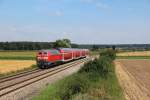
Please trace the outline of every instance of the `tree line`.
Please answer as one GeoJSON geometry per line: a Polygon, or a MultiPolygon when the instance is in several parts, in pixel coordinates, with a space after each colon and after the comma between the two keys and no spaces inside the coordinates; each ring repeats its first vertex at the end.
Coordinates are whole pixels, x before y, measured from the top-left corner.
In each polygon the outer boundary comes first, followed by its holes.
{"type": "Polygon", "coordinates": [[[45,49],[52,48],[53,43],[51,42],[0,42],[0,50],[36,50],[45,49]]]}
{"type": "Polygon", "coordinates": [[[72,48],[70,47],[74,48],[78,48],[78,45],[76,44],[72,44],[70,40],[68,39],[60,39],[58,40],[54,41],[56,42],[0,42],[0,50],[39,50],[44,49],[57,48],[59,47],[72,48]]]}
{"type": "Polygon", "coordinates": [[[132,50],[150,50],[150,44],[122,44],[116,45],[118,44],[114,45],[108,45],[102,44],[104,45],[92,44],[76,44],[70,43],[72,42],[68,39],[60,39],[58,40],[54,41],[56,42],[0,42],[0,50],[38,50],[45,49],[56,48],[60,47],[71,48],[85,48],[89,49],[94,50],[105,48],[110,48],[117,49],[115,48],[119,49],[118,48],[129,50],[131,49],[132,50]]]}

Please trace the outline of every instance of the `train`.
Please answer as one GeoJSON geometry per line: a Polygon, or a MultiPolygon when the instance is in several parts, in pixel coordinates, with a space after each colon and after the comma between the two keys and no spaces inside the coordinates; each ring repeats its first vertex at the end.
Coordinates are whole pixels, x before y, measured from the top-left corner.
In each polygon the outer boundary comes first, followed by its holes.
{"type": "Polygon", "coordinates": [[[88,57],[89,53],[89,50],[88,49],[84,49],[70,48],[52,48],[54,49],[44,50],[39,50],[37,53],[36,58],[37,66],[41,69],[49,68],[55,65],[60,64],[71,61],[82,58],[84,58],[88,57]]]}

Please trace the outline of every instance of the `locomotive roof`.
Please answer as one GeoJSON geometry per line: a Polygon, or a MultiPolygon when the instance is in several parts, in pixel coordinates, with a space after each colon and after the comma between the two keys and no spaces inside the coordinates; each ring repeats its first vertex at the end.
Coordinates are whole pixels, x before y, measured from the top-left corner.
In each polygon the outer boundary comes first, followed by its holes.
{"type": "Polygon", "coordinates": [[[75,48],[56,48],[59,50],[81,50],[83,49],[75,48]]]}
{"type": "Polygon", "coordinates": [[[47,50],[42,49],[44,50],[39,50],[39,52],[47,52],[57,50],[55,49],[45,49],[47,50]]]}
{"type": "Polygon", "coordinates": [[[47,49],[39,50],[39,52],[50,52],[56,50],[73,50],[71,51],[78,50],[87,50],[89,49],[85,49],[73,48],[57,48],[55,49],[47,49]]]}

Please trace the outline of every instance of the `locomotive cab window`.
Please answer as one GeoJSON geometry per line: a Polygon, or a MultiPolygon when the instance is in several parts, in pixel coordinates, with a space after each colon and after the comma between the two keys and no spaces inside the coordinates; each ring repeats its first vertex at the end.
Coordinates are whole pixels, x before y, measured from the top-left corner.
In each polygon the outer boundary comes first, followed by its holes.
{"type": "Polygon", "coordinates": [[[56,50],[52,50],[50,51],[51,55],[55,55],[60,53],[56,50]]]}
{"type": "Polygon", "coordinates": [[[40,52],[37,54],[41,55],[43,53],[40,52]]]}
{"type": "Polygon", "coordinates": [[[47,53],[48,52],[44,52],[45,56],[47,53]]]}

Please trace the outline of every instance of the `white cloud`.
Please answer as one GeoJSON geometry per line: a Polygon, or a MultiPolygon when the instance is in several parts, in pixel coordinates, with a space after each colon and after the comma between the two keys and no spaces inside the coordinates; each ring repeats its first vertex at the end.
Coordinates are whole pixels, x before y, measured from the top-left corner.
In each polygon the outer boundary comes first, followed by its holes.
{"type": "Polygon", "coordinates": [[[61,10],[56,10],[58,9],[54,10],[51,10],[47,7],[49,6],[43,6],[42,5],[38,6],[34,7],[34,8],[36,12],[46,16],[63,16],[64,14],[65,13],[61,10]]]}
{"type": "Polygon", "coordinates": [[[63,16],[65,14],[63,12],[58,10],[59,11],[52,12],[47,15],[51,16],[63,16]]]}
{"type": "Polygon", "coordinates": [[[134,8],[130,7],[128,7],[127,10],[130,11],[134,11],[134,8]]]}
{"type": "Polygon", "coordinates": [[[24,33],[48,33],[50,31],[48,27],[47,26],[37,25],[31,25],[17,26],[10,25],[8,26],[0,26],[0,34],[6,34],[4,33],[8,34],[6,33],[10,34],[17,33],[21,34],[24,33]]]}
{"type": "Polygon", "coordinates": [[[105,9],[109,8],[109,6],[103,3],[100,2],[96,4],[96,7],[100,8],[105,9]]]}
{"type": "Polygon", "coordinates": [[[109,5],[106,4],[101,2],[100,0],[80,0],[81,2],[88,3],[93,5],[93,3],[95,7],[96,6],[98,8],[102,9],[106,9],[110,8],[109,5]]]}
{"type": "Polygon", "coordinates": [[[60,2],[65,0],[38,0],[38,1],[34,7],[33,8],[36,12],[46,16],[63,16],[64,14],[63,10],[61,6],[51,7],[54,2],[55,5],[56,2],[60,2]]]}
{"type": "Polygon", "coordinates": [[[81,0],[81,2],[91,3],[95,1],[96,0],[81,0]]]}

